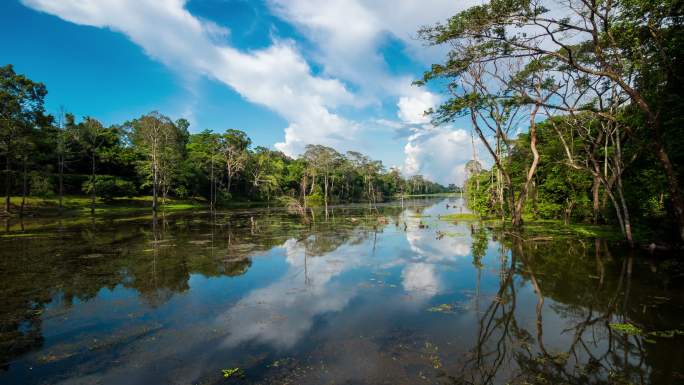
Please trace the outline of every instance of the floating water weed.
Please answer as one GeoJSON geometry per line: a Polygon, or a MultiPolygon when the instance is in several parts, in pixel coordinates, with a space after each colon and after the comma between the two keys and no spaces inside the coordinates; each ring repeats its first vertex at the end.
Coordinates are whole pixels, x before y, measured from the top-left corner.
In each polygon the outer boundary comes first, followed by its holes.
{"type": "Polygon", "coordinates": [[[240,368],[231,368],[227,369],[222,369],[222,371],[224,378],[244,378],[245,376],[244,370],[240,368]]]}

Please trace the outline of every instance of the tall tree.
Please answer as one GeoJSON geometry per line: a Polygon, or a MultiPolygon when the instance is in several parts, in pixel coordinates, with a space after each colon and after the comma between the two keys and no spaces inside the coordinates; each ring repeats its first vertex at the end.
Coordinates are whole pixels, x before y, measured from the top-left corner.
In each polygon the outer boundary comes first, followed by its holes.
{"type": "Polygon", "coordinates": [[[43,116],[44,112],[44,99],[47,93],[46,87],[41,83],[34,82],[25,76],[15,73],[12,65],[0,66],[0,150],[5,159],[5,199],[4,210],[6,214],[10,214],[10,197],[12,190],[12,165],[16,152],[16,147],[23,138],[27,135],[43,116]]]}
{"type": "Polygon", "coordinates": [[[283,154],[278,152],[272,151],[264,147],[260,146],[255,148],[254,152],[250,158],[249,169],[250,178],[253,191],[265,196],[268,201],[279,189],[280,183],[284,169],[283,154]]]}
{"type": "Polygon", "coordinates": [[[91,198],[91,214],[94,214],[97,195],[97,189],[96,176],[98,153],[101,147],[105,142],[107,133],[105,127],[97,120],[91,117],[86,117],[82,122],[77,125],[74,134],[77,142],[90,161],[90,169],[91,173],[89,183],[89,187],[91,198]]]}
{"type": "Polygon", "coordinates": [[[158,199],[160,192],[160,175],[164,175],[169,172],[169,168],[174,166],[171,162],[166,161],[166,157],[173,148],[177,148],[177,144],[179,139],[179,130],[169,118],[157,112],[152,112],[126,124],[131,127],[132,140],[135,146],[144,154],[146,159],[141,170],[151,181],[152,191],[152,209],[155,213],[158,209],[158,199]]]}
{"type": "MultiPolygon", "coordinates": [[[[456,76],[473,63],[489,63],[501,59],[529,62],[543,60],[553,63],[553,73],[549,75],[560,85],[562,74],[577,74],[578,82],[567,84],[556,91],[557,96],[568,92],[581,94],[585,84],[606,83],[608,87],[619,91],[618,100],[631,104],[643,114],[646,128],[651,132],[651,146],[666,175],[669,194],[680,239],[684,241],[684,204],[679,177],[664,143],[661,103],[652,95],[680,80],[675,69],[679,63],[678,44],[681,29],[684,22],[682,7],[669,1],[644,0],[636,1],[589,1],[491,0],[484,4],[469,8],[450,18],[447,23],[424,28],[420,32],[421,36],[432,44],[449,44],[452,49],[445,64],[435,66],[426,73],[425,80],[443,76],[456,76]],[[643,80],[650,77],[647,86],[643,80]]],[[[596,111],[596,103],[580,103],[571,108],[575,110],[596,111]]],[[[553,106],[554,110],[569,112],[566,107],[553,106]]],[[[529,104],[539,107],[538,99],[529,104]]]]}
{"type": "Polygon", "coordinates": [[[330,185],[334,180],[331,181],[331,176],[335,167],[339,165],[342,157],[337,151],[332,148],[320,145],[307,145],[303,156],[308,163],[312,171],[313,175],[317,175],[322,176],[323,180],[324,203],[327,216],[329,199],[330,185]]]}
{"type": "Polygon", "coordinates": [[[222,152],[225,161],[227,180],[227,185],[226,189],[230,193],[234,176],[244,170],[248,159],[247,149],[251,144],[251,140],[244,131],[233,129],[228,129],[223,135],[220,151],[222,152]]]}

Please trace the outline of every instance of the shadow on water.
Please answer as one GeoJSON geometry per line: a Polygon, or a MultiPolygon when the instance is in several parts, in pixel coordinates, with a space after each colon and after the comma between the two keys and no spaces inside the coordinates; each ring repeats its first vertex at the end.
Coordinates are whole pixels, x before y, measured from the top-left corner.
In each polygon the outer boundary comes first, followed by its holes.
{"type": "Polygon", "coordinates": [[[329,207],[329,213],[315,212],[307,218],[278,209],[241,210],[212,213],[179,213],[137,218],[101,218],[87,223],[7,224],[0,241],[0,380],[3,384],[74,383],[135,384],[158,383],[318,383],[561,384],[672,384],[684,382],[684,317],[683,266],[675,259],[654,261],[599,240],[559,238],[528,241],[498,233],[480,223],[442,221],[440,215],[464,211],[458,199],[403,201],[370,209],[365,205],[329,207]],[[223,378],[221,369],[244,368],[245,379],[223,378]]]}

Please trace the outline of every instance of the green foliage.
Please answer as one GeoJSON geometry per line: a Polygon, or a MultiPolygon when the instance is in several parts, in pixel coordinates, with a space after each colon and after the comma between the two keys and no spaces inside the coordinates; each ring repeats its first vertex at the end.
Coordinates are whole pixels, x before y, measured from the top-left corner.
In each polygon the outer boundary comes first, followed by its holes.
{"type": "Polygon", "coordinates": [[[513,203],[525,191],[523,212],[535,218],[617,223],[624,230],[631,228],[627,221],[646,227],[657,227],[664,238],[670,236],[680,242],[684,239],[684,202],[681,196],[684,161],[684,136],[681,129],[684,118],[684,93],[681,86],[684,75],[684,26],[681,3],[674,1],[636,1],[577,3],[571,15],[546,8],[528,0],[491,0],[458,12],[445,22],[422,28],[418,35],[430,45],[445,45],[450,50],[444,62],[433,65],[416,84],[438,83],[449,91],[446,100],[431,113],[434,124],[448,123],[467,115],[496,146],[501,158],[497,165],[511,177],[498,179],[496,189],[492,190],[477,177],[472,178],[480,188],[473,190],[471,180],[467,183],[470,208],[483,215],[513,213],[513,203]],[[528,187],[523,188],[532,160],[532,135],[524,133],[515,138],[511,126],[526,129],[531,124],[525,122],[536,121],[539,163],[528,187]],[[595,23],[595,15],[603,15],[609,23],[595,23]],[[523,111],[519,119],[509,119],[511,111],[523,111]],[[507,199],[501,199],[502,180],[507,199]],[[531,34],[529,28],[543,26],[531,34]],[[541,123],[541,113],[548,119],[541,123]]]}
{"type": "Polygon", "coordinates": [[[50,190],[59,190],[61,180],[64,194],[93,193],[108,201],[121,196],[154,194],[162,198],[203,198],[217,207],[237,202],[266,201],[285,195],[300,202],[308,194],[307,203],[312,206],[341,202],[364,201],[377,202],[400,193],[418,193],[427,194],[448,191],[445,187],[417,175],[407,180],[395,169],[387,171],[381,162],[356,152],[343,154],[330,147],[309,144],[304,155],[296,159],[262,146],[252,147],[252,141],[244,131],[230,128],[221,133],[208,130],[191,133],[189,121],[182,119],[174,120],[157,112],[152,112],[119,124],[107,127],[95,118],[87,116],[79,120],[72,114],[62,111],[57,120],[43,114],[43,100],[47,92],[45,86],[17,74],[10,65],[0,68],[0,91],[2,120],[0,124],[0,156],[9,163],[10,169],[5,175],[6,195],[21,194],[21,170],[26,169],[33,194],[48,196],[50,190]],[[50,179],[40,179],[38,175],[51,175],[50,179]]]}
{"type": "Polygon", "coordinates": [[[639,335],[643,334],[643,330],[634,325],[629,323],[610,323],[609,326],[610,328],[625,334],[632,335],[639,335]]]}
{"type": "Polygon", "coordinates": [[[43,198],[50,198],[55,195],[54,191],[54,187],[49,177],[35,171],[30,174],[30,191],[31,195],[43,198]]]}
{"type": "Polygon", "coordinates": [[[228,369],[222,369],[222,373],[225,379],[226,378],[244,378],[245,376],[244,370],[240,368],[230,368],[228,369]]]}
{"type": "Polygon", "coordinates": [[[188,191],[186,187],[187,186],[181,185],[174,189],[174,195],[180,199],[186,199],[188,196],[188,191]]]}
{"type": "Polygon", "coordinates": [[[448,221],[476,221],[480,219],[480,217],[478,214],[466,213],[456,213],[452,214],[442,215],[438,218],[441,220],[448,221]]]}
{"type": "Polygon", "coordinates": [[[677,336],[684,336],[684,330],[676,329],[666,330],[646,331],[630,323],[610,323],[609,327],[614,330],[629,336],[641,336],[645,342],[652,343],[658,343],[653,337],[660,338],[673,338],[677,336]]]}
{"type": "Polygon", "coordinates": [[[492,200],[493,189],[494,187],[491,182],[491,174],[488,172],[481,172],[474,175],[466,181],[465,191],[467,200],[468,208],[481,217],[485,217],[494,214],[496,209],[492,200]]]}
{"type": "Polygon", "coordinates": [[[90,195],[94,186],[97,194],[106,201],[110,201],[118,197],[130,197],[136,195],[136,190],[133,183],[117,177],[106,175],[96,175],[94,181],[90,180],[83,184],[83,192],[90,195]]]}
{"type": "Polygon", "coordinates": [[[482,226],[475,229],[471,227],[472,231],[472,239],[471,252],[473,260],[473,265],[478,269],[483,267],[482,260],[486,253],[488,244],[488,238],[486,230],[482,226]]]}
{"type": "Polygon", "coordinates": [[[428,308],[427,311],[430,312],[447,314],[451,314],[455,313],[455,311],[456,307],[452,304],[442,304],[432,307],[428,308]]]}
{"type": "Polygon", "coordinates": [[[317,191],[312,194],[306,196],[306,205],[310,207],[312,207],[323,206],[324,202],[324,199],[320,191],[317,191]]]}

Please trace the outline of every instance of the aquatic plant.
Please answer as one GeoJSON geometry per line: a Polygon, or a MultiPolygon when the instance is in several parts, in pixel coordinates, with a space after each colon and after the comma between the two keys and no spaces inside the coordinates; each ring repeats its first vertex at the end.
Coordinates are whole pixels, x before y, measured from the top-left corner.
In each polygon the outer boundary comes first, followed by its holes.
{"type": "Polygon", "coordinates": [[[244,370],[238,367],[233,368],[223,369],[222,370],[222,371],[224,378],[244,378],[245,376],[244,370]]]}

